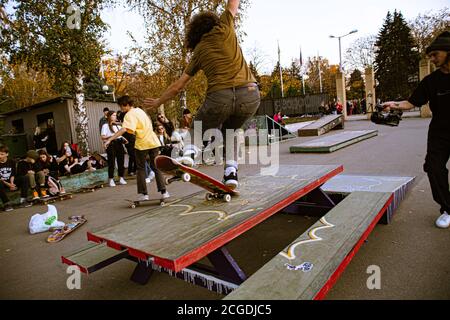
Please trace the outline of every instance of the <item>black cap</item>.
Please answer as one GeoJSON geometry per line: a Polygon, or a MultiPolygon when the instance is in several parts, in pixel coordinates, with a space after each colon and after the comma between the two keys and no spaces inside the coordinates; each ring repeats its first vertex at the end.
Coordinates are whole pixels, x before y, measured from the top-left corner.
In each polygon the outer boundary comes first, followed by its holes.
{"type": "Polygon", "coordinates": [[[450,33],[449,31],[445,31],[435,38],[434,40],[426,50],[427,55],[428,54],[433,51],[450,51],[450,33]]]}

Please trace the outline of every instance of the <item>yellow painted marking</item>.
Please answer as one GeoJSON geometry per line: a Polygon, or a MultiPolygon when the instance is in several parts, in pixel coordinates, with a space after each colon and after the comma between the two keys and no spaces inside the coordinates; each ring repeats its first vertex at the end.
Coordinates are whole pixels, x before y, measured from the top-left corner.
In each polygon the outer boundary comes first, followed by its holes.
{"type": "Polygon", "coordinates": [[[286,251],[283,251],[279,253],[282,256],[290,260],[292,260],[296,258],[295,251],[296,247],[303,244],[320,241],[324,239],[316,235],[316,232],[320,230],[335,227],[335,225],[328,223],[324,217],[323,216],[320,220],[320,221],[324,226],[317,227],[313,229],[308,232],[308,235],[310,239],[306,240],[299,241],[292,244],[288,247],[286,251]]]}

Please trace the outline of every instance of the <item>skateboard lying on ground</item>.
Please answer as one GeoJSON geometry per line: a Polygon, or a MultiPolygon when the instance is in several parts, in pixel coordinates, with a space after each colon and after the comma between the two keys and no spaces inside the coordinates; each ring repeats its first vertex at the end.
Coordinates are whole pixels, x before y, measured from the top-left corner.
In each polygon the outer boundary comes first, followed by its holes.
{"type": "Polygon", "coordinates": [[[38,203],[46,205],[49,203],[52,203],[58,201],[56,200],[60,200],[62,201],[68,199],[72,199],[73,197],[72,193],[66,193],[62,194],[59,194],[54,196],[44,197],[39,198],[32,200],[35,204],[36,202],[38,203]]]}
{"type": "Polygon", "coordinates": [[[135,208],[143,203],[160,204],[158,205],[163,206],[167,203],[165,202],[170,202],[174,200],[168,199],[158,199],[140,200],[136,200],[126,199],[124,200],[130,203],[130,207],[134,209],[135,208]]]}
{"type": "Polygon", "coordinates": [[[172,175],[173,178],[166,179],[166,183],[169,184],[180,179],[185,182],[190,182],[209,191],[206,195],[206,200],[221,199],[227,202],[231,201],[232,196],[237,196],[239,193],[235,191],[221,182],[197,170],[182,164],[170,157],[160,155],[156,157],[155,162],[156,167],[163,172],[172,175]]]}
{"type": "Polygon", "coordinates": [[[102,182],[96,182],[98,183],[94,183],[87,186],[82,187],[81,190],[84,192],[93,192],[97,189],[103,188],[104,187],[104,183],[102,182]]]}
{"type": "Polygon", "coordinates": [[[53,229],[54,230],[51,235],[48,236],[47,241],[49,243],[59,242],[60,241],[69,234],[87,222],[87,221],[84,216],[73,216],[69,217],[70,222],[65,225],[65,226],[61,228],[53,229]]]}

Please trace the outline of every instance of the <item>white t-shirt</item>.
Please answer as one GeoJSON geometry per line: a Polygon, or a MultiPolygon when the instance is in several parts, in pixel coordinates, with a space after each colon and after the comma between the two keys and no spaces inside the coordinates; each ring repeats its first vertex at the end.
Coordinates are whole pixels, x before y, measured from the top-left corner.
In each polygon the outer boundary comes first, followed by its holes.
{"type": "Polygon", "coordinates": [[[108,138],[112,136],[121,129],[121,126],[119,125],[112,125],[114,132],[111,132],[109,125],[107,123],[102,126],[101,134],[102,136],[106,136],[108,138]]]}

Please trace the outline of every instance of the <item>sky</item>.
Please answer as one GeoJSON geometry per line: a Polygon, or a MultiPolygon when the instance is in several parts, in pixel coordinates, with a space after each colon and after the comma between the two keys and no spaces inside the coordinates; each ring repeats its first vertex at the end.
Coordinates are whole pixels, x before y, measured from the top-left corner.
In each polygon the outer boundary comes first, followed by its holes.
{"type": "MultiPolygon", "coordinates": [[[[357,33],[346,36],[341,39],[343,60],[345,52],[352,42],[362,37],[377,35],[382,26],[388,11],[392,12],[396,9],[401,12],[407,21],[411,20],[424,13],[450,7],[450,0],[315,0],[311,1],[297,0],[280,0],[276,1],[260,0],[251,0],[251,7],[247,10],[246,18],[243,25],[243,29],[247,35],[241,45],[245,56],[249,61],[250,53],[254,48],[265,58],[260,72],[265,73],[270,72],[278,60],[278,52],[277,41],[280,46],[282,67],[289,67],[293,59],[298,59],[301,49],[304,63],[308,57],[319,55],[328,59],[331,64],[339,64],[339,46],[338,39],[331,39],[329,35],[342,36],[357,28],[357,33]]],[[[135,12],[131,12],[123,6],[103,11],[102,18],[111,26],[105,37],[114,52],[125,53],[132,44],[125,32],[130,31],[139,41],[143,41],[144,31],[142,16],[135,12]]]]}

